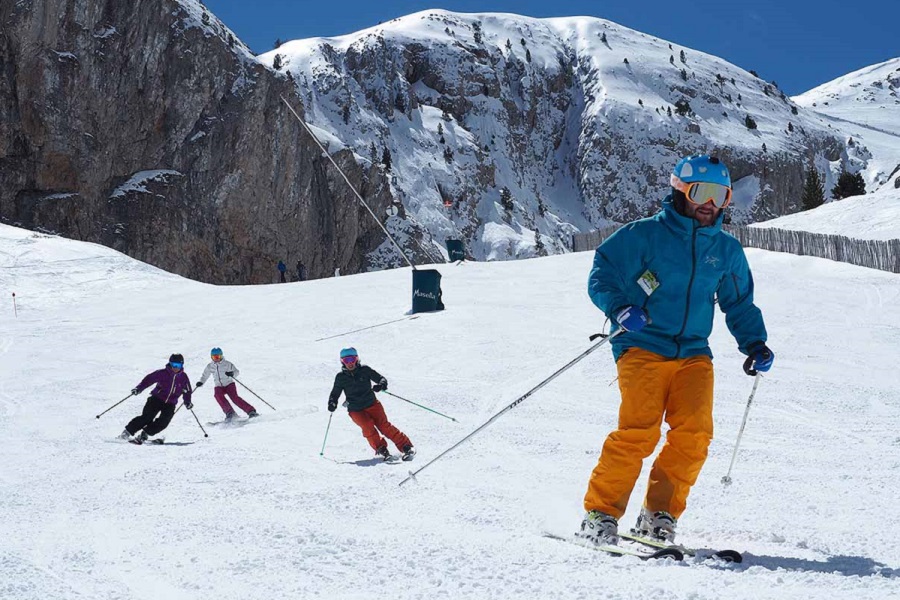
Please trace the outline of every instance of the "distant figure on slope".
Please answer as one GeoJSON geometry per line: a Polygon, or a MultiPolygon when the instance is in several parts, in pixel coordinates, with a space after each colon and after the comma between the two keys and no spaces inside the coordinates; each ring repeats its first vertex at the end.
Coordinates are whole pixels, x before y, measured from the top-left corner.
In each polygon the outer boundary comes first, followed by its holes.
{"type": "Polygon", "coordinates": [[[687,497],[702,468],[713,433],[713,368],[708,340],[711,331],[716,300],[741,351],[748,356],[743,369],[750,375],[770,369],[775,356],[766,344],[767,333],[761,312],[753,300],[754,285],[748,263],[739,241],[721,230],[724,209],[732,198],[729,169],[715,157],[693,156],[680,160],[671,177],[672,194],[663,200],[663,210],[654,216],[625,225],[597,248],[588,283],[589,298],[613,321],[614,328],[626,331],[611,340],[621,395],[618,429],[609,435],[590,479],[584,502],[586,512],[579,535],[601,545],[618,542],[618,521],[623,515],[643,462],[657,447],[662,419],[670,426],[665,445],[652,466],[646,495],[636,528],[641,535],[672,543],[677,520],[685,510],[687,497]]]}
{"type": "Polygon", "coordinates": [[[131,420],[119,438],[128,440],[137,444],[141,444],[162,432],[169,424],[174,414],[179,398],[184,395],[184,405],[188,410],[192,409],[190,380],[183,369],[184,361],[182,354],[172,354],[167,365],[162,369],[149,373],[132,391],[132,395],[137,395],[153,384],[157,384],[145,404],[142,414],[131,420]]]}
{"type": "Polygon", "coordinates": [[[386,460],[391,458],[386,441],[382,438],[382,434],[391,440],[401,452],[403,461],[413,460],[415,449],[407,436],[388,421],[383,406],[377,399],[374,393],[387,389],[387,380],[373,369],[359,362],[357,351],[352,347],[341,350],[340,357],[342,368],[335,378],[334,385],[329,397],[328,409],[331,413],[336,410],[341,393],[346,393],[346,404],[351,418],[362,430],[363,434],[375,452],[386,460]],[[371,381],[377,384],[371,387],[371,381]]]}
{"type": "Polygon", "coordinates": [[[305,266],[299,259],[296,266],[297,270],[298,281],[306,281],[307,277],[307,272],[305,266]]]}
{"type": "Polygon", "coordinates": [[[235,410],[228,401],[226,394],[232,402],[247,414],[250,419],[258,416],[256,409],[238,395],[234,378],[241,373],[232,362],[224,359],[222,348],[215,347],[210,351],[211,361],[204,370],[201,377],[195,384],[195,388],[202,387],[211,374],[215,383],[214,392],[214,397],[225,414],[225,422],[231,422],[235,415],[235,410]]]}
{"type": "Polygon", "coordinates": [[[286,283],[286,266],[283,261],[279,260],[277,267],[280,275],[280,283],[286,283]]]}

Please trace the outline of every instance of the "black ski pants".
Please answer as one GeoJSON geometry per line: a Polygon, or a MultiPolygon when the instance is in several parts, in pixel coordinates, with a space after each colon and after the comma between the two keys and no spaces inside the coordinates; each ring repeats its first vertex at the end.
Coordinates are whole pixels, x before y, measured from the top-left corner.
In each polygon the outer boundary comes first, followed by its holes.
{"type": "Polygon", "coordinates": [[[150,436],[156,435],[165,429],[169,424],[173,416],[176,409],[176,405],[166,403],[162,400],[151,395],[147,400],[141,415],[134,418],[126,425],[126,430],[132,435],[142,429],[150,436]]]}

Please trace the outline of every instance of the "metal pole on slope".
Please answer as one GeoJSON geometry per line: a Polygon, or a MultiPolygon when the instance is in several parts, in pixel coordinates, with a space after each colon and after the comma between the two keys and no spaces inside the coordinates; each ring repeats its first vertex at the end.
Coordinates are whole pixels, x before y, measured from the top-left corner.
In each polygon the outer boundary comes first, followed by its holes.
{"type": "Polygon", "coordinates": [[[386,394],[418,407],[426,410],[433,413],[451,420],[455,422],[459,422],[454,418],[449,416],[441,413],[425,406],[409,400],[392,393],[386,390],[382,390],[382,393],[386,394]]]}
{"type": "Polygon", "coordinates": [[[17,318],[17,311],[16,300],[16,296],[15,292],[12,292],[12,299],[13,301],[15,318],[17,318]]]}
{"type": "Polygon", "coordinates": [[[619,328],[615,333],[603,338],[557,371],[493,416],[486,422],[452,446],[443,452],[419,469],[414,472],[410,471],[409,476],[399,483],[402,485],[411,479],[415,479],[416,475],[478,433],[500,417],[500,416],[514,408],[534,393],[542,388],[558,376],[567,370],[618,335],[627,331],[619,328]]]}
{"type": "Polygon", "coordinates": [[[268,406],[273,410],[276,410],[272,405],[267,402],[252,390],[240,381],[235,377],[232,377],[236,382],[246,389],[252,394],[268,406]]]}
{"type": "Polygon", "coordinates": [[[117,406],[124,402],[135,394],[130,393],[130,394],[121,400],[117,402],[96,416],[97,420],[98,419],[104,414],[105,414],[117,406]]]}
{"type": "Polygon", "coordinates": [[[732,483],[731,473],[735,462],[739,446],[747,421],[750,408],[761,377],[761,373],[757,372],[754,378],[754,384],[746,406],[731,460],[727,474],[723,477],[721,481],[723,485],[728,486],[732,483]]]}
{"type": "Polygon", "coordinates": [[[323,441],[322,449],[320,451],[320,456],[323,456],[326,443],[332,420],[334,412],[330,412],[329,418],[325,434],[323,441]]]}
{"type": "Polygon", "coordinates": [[[342,169],[337,164],[307,124],[299,115],[285,98],[281,96],[282,100],[288,108],[294,115],[321,150],[323,154],[332,164],[340,174],[361,203],[371,215],[375,221],[394,245],[412,269],[416,270],[415,266],[410,260],[397,242],[390,234],[380,220],[364,200],[361,195],[352,184],[342,169]]]}

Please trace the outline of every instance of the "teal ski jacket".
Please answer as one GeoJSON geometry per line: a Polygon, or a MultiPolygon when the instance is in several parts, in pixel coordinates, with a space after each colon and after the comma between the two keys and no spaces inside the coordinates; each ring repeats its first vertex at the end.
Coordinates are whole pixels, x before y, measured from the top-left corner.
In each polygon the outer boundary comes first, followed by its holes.
{"type": "Polygon", "coordinates": [[[663,210],[654,216],[636,221],[622,227],[597,248],[588,283],[590,300],[613,321],[612,331],[619,329],[614,316],[628,305],[642,306],[652,321],[640,332],[625,332],[610,341],[616,361],[628,348],[637,347],[674,359],[700,355],[712,356],[708,341],[713,322],[715,303],[725,313],[727,326],[745,355],[756,342],[766,343],[767,334],[761,312],[753,301],[753,278],[740,241],[721,229],[724,211],[713,225],[703,228],[695,219],[678,214],[669,195],[663,201],[663,210]]]}

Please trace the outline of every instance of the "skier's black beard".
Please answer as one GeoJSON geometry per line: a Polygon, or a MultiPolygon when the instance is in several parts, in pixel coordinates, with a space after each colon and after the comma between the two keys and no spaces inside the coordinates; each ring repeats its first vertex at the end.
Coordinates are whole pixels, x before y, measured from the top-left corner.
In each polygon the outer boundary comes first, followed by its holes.
{"type": "Polygon", "coordinates": [[[687,217],[685,208],[687,199],[684,193],[676,189],[672,188],[673,201],[673,205],[676,211],[681,215],[687,217]]]}

